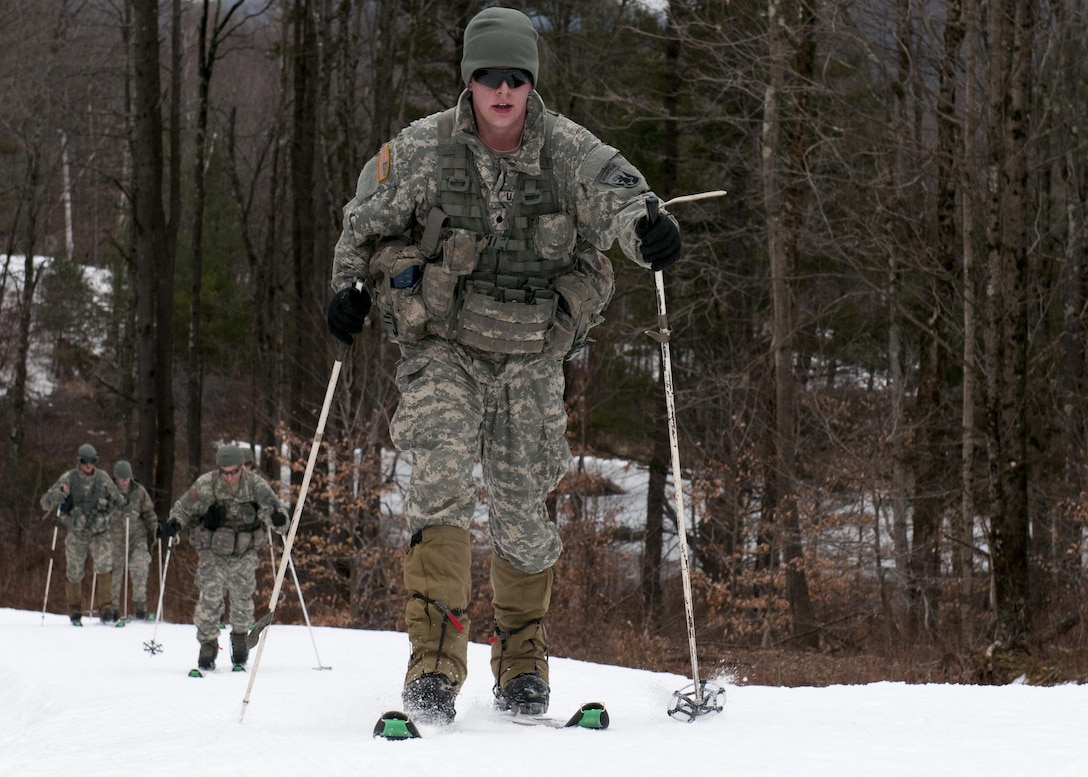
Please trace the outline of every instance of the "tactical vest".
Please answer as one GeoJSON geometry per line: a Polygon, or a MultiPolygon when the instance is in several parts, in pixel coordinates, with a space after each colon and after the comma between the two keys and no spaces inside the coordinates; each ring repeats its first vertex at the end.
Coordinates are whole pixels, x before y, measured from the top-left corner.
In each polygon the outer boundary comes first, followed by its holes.
{"type": "Polygon", "coordinates": [[[552,281],[573,269],[576,237],[574,217],[562,212],[556,190],[551,153],[552,135],[558,114],[545,111],[545,134],[538,175],[510,172],[500,192],[495,214],[491,214],[473,157],[467,145],[452,141],[455,109],[440,114],[437,123],[437,208],[445,217],[443,234],[455,236],[446,242],[469,247],[470,257],[451,257],[447,247],[442,266],[430,265],[424,268],[424,296],[432,317],[427,331],[480,349],[500,354],[544,352],[558,304],[552,281]]]}
{"type": "Polygon", "coordinates": [[[477,169],[467,145],[451,140],[455,109],[449,109],[438,117],[438,174],[437,187],[440,206],[449,219],[449,226],[476,233],[487,240],[474,276],[485,278],[496,275],[507,276],[500,285],[505,288],[516,288],[516,279],[531,280],[553,278],[572,268],[572,252],[567,250],[563,256],[542,257],[534,245],[534,233],[539,217],[561,213],[557,196],[551,157],[551,141],[558,114],[545,110],[545,138],[541,154],[539,175],[516,174],[514,185],[507,184],[500,197],[506,204],[501,229],[493,229],[482,192],[477,169]]]}
{"type": "Polygon", "coordinates": [[[111,506],[109,496],[103,484],[104,475],[100,476],[97,469],[92,477],[89,490],[84,488],[84,479],[74,470],[70,470],[68,479],[69,493],[72,497],[73,513],[71,528],[80,531],[88,531],[93,534],[99,534],[110,528],[110,514],[111,506]]]}

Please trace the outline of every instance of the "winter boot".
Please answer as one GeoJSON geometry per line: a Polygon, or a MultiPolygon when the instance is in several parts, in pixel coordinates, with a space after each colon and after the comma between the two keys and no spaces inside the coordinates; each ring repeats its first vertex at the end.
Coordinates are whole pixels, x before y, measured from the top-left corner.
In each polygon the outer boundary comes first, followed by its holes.
{"type": "Polygon", "coordinates": [[[243,632],[232,632],[231,637],[231,645],[232,661],[235,666],[243,666],[247,663],[248,656],[247,635],[243,632]]]}
{"type": "Polygon", "coordinates": [[[107,572],[99,575],[98,602],[97,602],[100,614],[102,624],[115,624],[117,621],[117,612],[112,601],[112,592],[113,572],[107,572]]]}
{"type": "Polygon", "coordinates": [[[200,642],[200,649],[198,659],[198,668],[204,670],[214,670],[215,666],[215,661],[219,650],[217,641],[200,642]]]}
{"type": "Polygon", "coordinates": [[[135,618],[137,620],[142,621],[147,619],[146,602],[134,602],[135,618]]]}
{"type": "Polygon", "coordinates": [[[403,690],[402,697],[405,712],[414,719],[424,723],[445,725],[453,722],[456,713],[455,708],[456,689],[452,682],[444,675],[435,673],[427,673],[406,684],[403,690]]]}
{"type": "Polygon", "coordinates": [[[81,602],[81,582],[74,582],[70,580],[66,582],[66,596],[69,616],[73,625],[82,626],[81,617],[82,613],[81,602]]]}
{"type": "Polygon", "coordinates": [[[547,711],[549,700],[548,646],[542,620],[549,608],[554,576],[552,567],[533,574],[521,571],[508,561],[493,552],[491,562],[491,576],[496,635],[492,640],[491,664],[495,681],[494,692],[498,708],[525,714],[540,715],[547,711]]]}
{"type": "MultiPolygon", "coordinates": [[[[404,562],[404,582],[410,596],[404,612],[411,649],[411,654],[405,678],[405,692],[423,676],[440,676],[449,687],[450,698],[446,704],[445,692],[412,694],[422,700],[431,700],[452,719],[452,701],[467,676],[468,620],[464,614],[469,602],[471,583],[471,548],[469,531],[451,526],[437,524],[414,534],[404,562]]],[[[438,681],[431,679],[424,683],[424,689],[430,689],[438,681]]]]}
{"type": "Polygon", "coordinates": [[[548,684],[539,674],[534,672],[520,675],[508,681],[501,689],[497,686],[494,690],[497,709],[505,711],[511,711],[516,714],[537,716],[545,714],[548,709],[550,698],[550,688],[548,684]]]}

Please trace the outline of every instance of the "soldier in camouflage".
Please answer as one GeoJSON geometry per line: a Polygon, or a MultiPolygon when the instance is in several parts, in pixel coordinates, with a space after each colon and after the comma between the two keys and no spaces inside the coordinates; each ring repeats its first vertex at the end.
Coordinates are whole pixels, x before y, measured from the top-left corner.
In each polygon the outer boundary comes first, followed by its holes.
{"type": "Polygon", "coordinates": [[[151,497],[143,486],[134,479],[131,464],[123,459],[114,464],[114,478],[119,491],[125,499],[125,504],[112,515],[113,575],[112,600],[120,606],[122,600],[122,589],[126,574],[132,583],[132,598],[135,617],[139,620],[147,619],[147,583],[151,558],[148,545],[156,540],[158,528],[158,520],[151,497]]]}
{"type": "Polygon", "coordinates": [[[335,250],[328,321],[331,334],[350,346],[375,300],[389,336],[401,346],[396,379],[401,398],[389,429],[396,446],[413,454],[413,469],[405,509],[411,540],[402,571],[409,594],[405,615],[411,649],[403,695],[406,709],[419,719],[442,723],[454,719],[456,695],[466,679],[471,549],[469,530],[477,498],[471,474],[478,455],[487,488],[495,633],[491,663],[497,707],[517,713],[540,714],[547,710],[550,696],[547,644],[543,621],[549,607],[561,536],[545,509],[545,498],[569,467],[562,361],[580,349],[613,294],[613,270],[603,252],[618,241],[625,255],[641,266],[660,271],[680,258],[680,233],[671,215],[649,216],[646,201],[652,194],[641,173],[619,153],[570,120],[547,110],[535,88],[539,68],[536,32],[529,18],[517,10],[489,7],[466,26],[461,71],[466,88],[455,107],[413,123],[379,151],[362,170],[355,197],[344,207],[343,231],[335,250]]]}
{"type": "Polygon", "coordinates": [[[117,622],[116,604],[111,598],[113,590],[113,564],[110,526],[112,513],[124,505],[124,498],[106,472],[97,468],[98,454],[90,443],[79,446],[77,466],[63,474],[41,497],[41,507],[48,512],[57,509],[59,523],[68,530],[65,539],[66,571],[66,593],[69,615],[73,625],[82,626],[81,591],[87,556],[91,555],[97,580],[97,600],[101,622],[105,624],[117,622]]]}
{"type": "Polygon", "coordinates": [[[201,475],[171,509],[164,528],[164,536],[171,537],[187,526],[189,539],[197,551],[199,560],[195,580],[200,597],[193,613],[199,644],[198,668],[214,669],[218,648],[219,624],[224,613],[225,598],[229,593],[232,660],[235,665],[244,665],[248,657],[246,636],[253,623],[258,551],[267,541],[269,526],[282,532],[287,526],[287,517],[280,509],[274,491],[264,479],[244,469],[244,456],[241,449],[233,445],[222,445],[215,456],[218,469],[201,475]]]}

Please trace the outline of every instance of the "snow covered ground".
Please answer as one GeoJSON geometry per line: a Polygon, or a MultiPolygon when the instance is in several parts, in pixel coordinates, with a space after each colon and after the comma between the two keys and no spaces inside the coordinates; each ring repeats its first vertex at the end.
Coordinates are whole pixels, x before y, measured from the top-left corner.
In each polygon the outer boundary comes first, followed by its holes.
{"type": "Polygon", "coordinates": [[[271,626],[244,720],[241,711],[250,676],[223,668],[200,680],[187,677],[199,651],[193,625],[138,623],[117,630],[88,617],[80,630],[59,615],[0,609],[0,774],[4,777],[113,777],[131,775],[203,777],[507,773],[570,777],[578,775],[734,775],[746,777],[849,777],[1041,775],[1056,777],[1085,775],[1084,729],[1088,714],[1088,687],[984,687],[887,683],[821,688],[786,688],[728,685],[724,713],[685,724],[666,715],[672,692],[688,684],[689,678],[553,658],[553,714],[566,717],[584,701],[605,701],[613,724],[607,731],[515,727],[492,712],[487,646],[471,645],[469,679],[458,703],[458,718],[450,728],[421,727],[424,739],[400,742],[372,739],[372,727],[383,711],[397,707],[407,644],[404,634],[323,628],[271,626]],[[153,636],[164,650],[153,657],[142,648],[153,636]]]}

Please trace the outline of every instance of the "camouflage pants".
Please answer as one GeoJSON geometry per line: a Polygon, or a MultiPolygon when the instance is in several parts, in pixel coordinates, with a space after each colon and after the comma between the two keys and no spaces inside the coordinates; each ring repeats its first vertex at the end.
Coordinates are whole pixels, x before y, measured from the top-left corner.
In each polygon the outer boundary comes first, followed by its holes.
{"type": "Polygon", "coordinates": [[[234,633],[246,632],[252,627],[258,558],[256,552],[251,550],[239,556],[232,555],[228,556],[220,555],[209,549],[198,550],[199,560],[195,580],[200,595],[194,611],[194,624],[197,628],[197,637],[200,642],[218,641],[219,624],[224,612],[225,596],[230,595],[230,623],[234,633]]]}
{"type": "MultiPolygon", "coordinates": [[[[127,574],[132,583],[132,598],[130,603],[146,603],[147,595],[147,583],[151,558],[147,545],[147,531],[141,521],[128,520],[128,559],[127,574]]],[[[126,557],[125,550],[125,521],[115,518],[112,527],[113,565],[114,574],[113,581],[113,602],[122,607],[121,589],[124,582],[126,557]]]]}
{"type": "Polygon", "coordinates": [[[487,494],[489,530],[495,551],[524,573],[536,573],[553,566],[563,548],[556,526],[550,521],[545,505],[546,495],[556,486],[569,465],[570,451],[565,439],[566,413],[563,401],[564,380],[561,361],[534,355],[493,356],[433,337],[404,348],[395,379],[402,398],[391,422],[391,437],[398,447],[413,454],[413,468],[406,499],[406,518],[411,534],[431,525],[448,525],[469,530],[478,497],[472,474],[476,455],[480,457],[487,494]]]}
{"type": "Polygon", "coordinates": [[[92,556],[94,572],[99,575],[110,572],[113,567],[111,533],[107,531],[98,534],[68,529],[64,543],[65,548],[67,580],[71,582],[82,582],[85,572],[86,560],[88,555],[92,556]]]}

